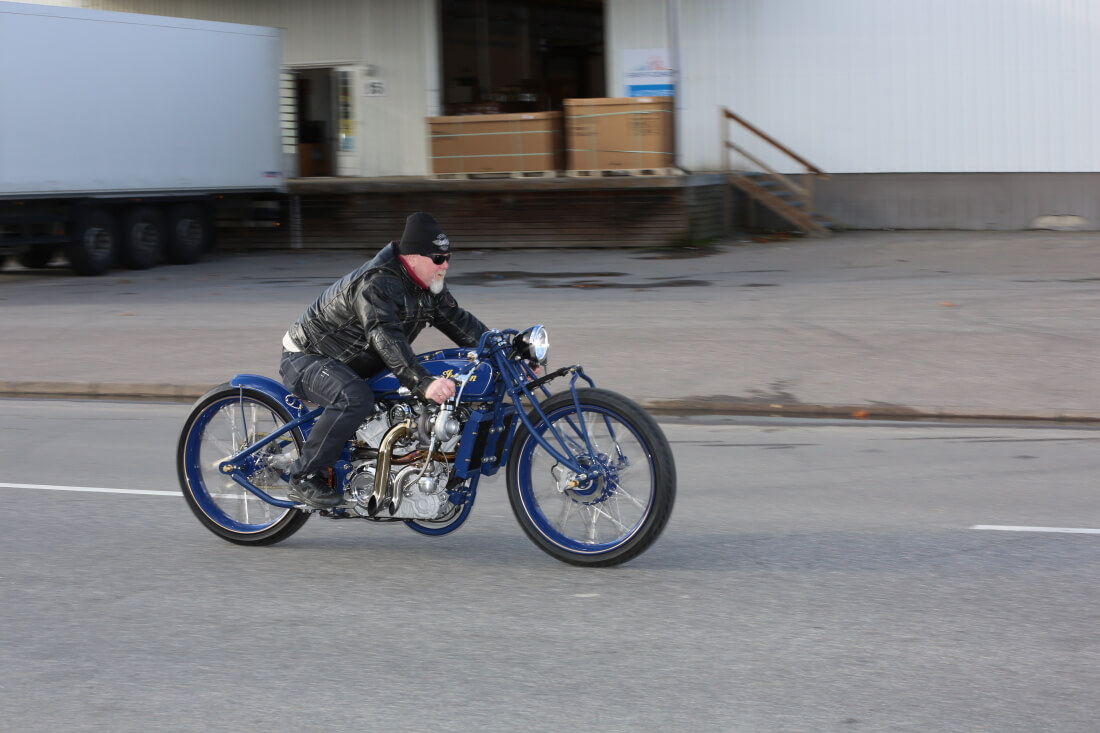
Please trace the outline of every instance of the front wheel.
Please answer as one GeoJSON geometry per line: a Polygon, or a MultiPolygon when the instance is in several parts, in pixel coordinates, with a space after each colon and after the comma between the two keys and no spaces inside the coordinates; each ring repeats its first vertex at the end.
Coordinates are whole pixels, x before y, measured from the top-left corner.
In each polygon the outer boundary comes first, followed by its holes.
{"type": "Polygon", "coordinates": [[[669,520],[675,499],[676,477],[671,448],[657,424],[640,406],[620,394],[600,389],[578,389],[579,415],[571,392],[556,394],[541,405],[547,421],[543,421],[535,411],[529,414],[536,433],[558,452],[568,455],[585,470],[577,473],[555,459],[523,425],[518,428],[512,447],[507,470],[507,489],[513,511],[527,535],[544,551],[563,562],[585,566],[608,566],[623,563],[639,555],[655,541],[669,520]]]}
{"type": "MultiPolygon", "coordinates": [[[[270,434],[292,419],[287,408],[261,392],[222,384],[199,399],[185,423],[178,446],[177,461],[181,489],[189,507],[203,525],[217,535],[233,543],[251,545],[270,545],[290,537],[309,519],[309,513],[269,504],[218,470],[222,462],[270,434]]],[[[295,428],[248,458],[248,481],[274,498],[286,500],[289,487],[287,480],[289,465],[298,458],[304,438],[300,431],[295,428]]]]}

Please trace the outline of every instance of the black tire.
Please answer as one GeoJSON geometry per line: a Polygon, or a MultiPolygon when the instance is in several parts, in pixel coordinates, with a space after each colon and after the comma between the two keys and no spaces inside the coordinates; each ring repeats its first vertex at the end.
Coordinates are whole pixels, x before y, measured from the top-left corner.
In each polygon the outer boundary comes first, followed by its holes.
{"type": "Polygon", "coordinates": [[[51,245],[39,245],[28,247],[18,253],[16,259],[22,266],[31,269],[38,269],[46,267],[52,260],[55,254],[55,248],[51,245]]]}
{"type": "MultiPolygon", "coordinates": [[[[247,446],[249,440],[269,434],[292,418],[285,406],[263,393],[224,384],[211,390],[196,402],[182,430],[177,451],[177,467],[181,490],[190,509],[204,526],[218,536],[232,543],[244,545],[271,545],[286,539],[299,530],[309,517],[309,513],[290,508],[279,507],[260,500],[234,481],[218,472],[217,463],[247,446]]],[[[286,434],[286,441],[275,441],[257,456],[250,481],[277,498],[285,499],[287,488],[285,471],[277,466],[297,457],[304,441],[302,433],[297,429],[286,434]]]]}
{"type": "Polygon", "coordinates": [[[165,244],[165,237],[163,217],[160,211],[152,206],[143,205],[130,208],[125,212],[120,254],[122,264],[129,269],[142,270],[151,268],[160,260],[165,244]]]}
{"type": "MultiPolygon", "coordinates": [[[[593,567],[617,565],[636,557],[655,542],[671,516],[676,490],[676,473],[671,448],[656,422],[640,406],[622,395],[602,389],[577,389],[589,441],[582,438],[572,393],[558,393],[541,404],[549,422],[570,444],[570,451],[579,463],[602,467],[603,477],[567,487],[568,480],[577,478],[547,453],[522,424],[517,430],[511,449],[507,470],[507,489],[512,509],[521,526],[534,543],[550,555],[569,564],[593,567]]],[[[563,450],[534,411],[528,414],[537,432],[559,451],[563,450]]]]}
{"type": "Polygon", "coordinates": [[[212,240],[210,219],[204,207],[195,203],[183,203],[175,206],[170,210],[168,218],[166,253],[169,261],[175,264],[192,264],[200,260],[203,254],[209,247],[212,240]]]}
{"type": "Polygon", "coordinates": [[[69,235],[70,242],[66,247],[66,253],[73,271],[82,276],[97,276],[106,273],[112,265],[118,241],[116,224],[112,216],[105,208],[84,208],[77,211],[70,224],[69,235]]]}

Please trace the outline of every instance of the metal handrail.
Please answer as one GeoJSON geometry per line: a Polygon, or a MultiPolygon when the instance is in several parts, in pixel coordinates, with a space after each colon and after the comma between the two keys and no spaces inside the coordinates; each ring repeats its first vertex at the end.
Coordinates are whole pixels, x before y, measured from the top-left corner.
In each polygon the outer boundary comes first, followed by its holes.
{"type": "Polygon", "coordinates": [[[805,205],[807,214],[813,210],[813,178],[830,178],[830,175],[747,121],[725,107],[721,107],[721,126],[723,138],[723,169],[727,174],[731,173],[729,150],[733,150],[762,170],[766,176],[788,190],[805,205]],[[776,170],[730,140],[730,130],[727,120],[732,120],[777,150],[801,165],[804,169],[802,186],[776,170]]]}
{"type": "MultiPolygon", "coordinates": [[[[731,111],[723,106],[723,117],[736,122],[803,166],[807,172],[822,178],[829,178],[829,175],[788,148],[731,111]]],[[[725,139],[728,147],[732,147],[727,136],[725,139]]],[[[729,129],[724,126],[724,132],[729,129]]]]}

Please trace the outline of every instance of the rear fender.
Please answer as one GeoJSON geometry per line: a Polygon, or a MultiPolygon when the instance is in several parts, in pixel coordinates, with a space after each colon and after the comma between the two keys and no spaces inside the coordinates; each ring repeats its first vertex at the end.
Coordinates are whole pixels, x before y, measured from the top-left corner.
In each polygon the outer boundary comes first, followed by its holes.
{"type": "Polygon", "coordinates": [[[288,390],[285,386],[276,380],[262,375],[248,374],[238,374],[229,381],[230,386],[248,389],[252,389],[267,395],[281,404],[285,405],[295,418],[307,410],[301,399],[288,390]]]}

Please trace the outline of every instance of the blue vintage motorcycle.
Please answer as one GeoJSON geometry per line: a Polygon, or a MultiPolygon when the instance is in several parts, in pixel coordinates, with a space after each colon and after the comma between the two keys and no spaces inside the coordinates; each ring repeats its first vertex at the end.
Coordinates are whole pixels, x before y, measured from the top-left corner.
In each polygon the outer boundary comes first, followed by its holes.
{"type": "Polygon", "coordinates": [[[269,545],[291,537],[314,513],[335,519],[399,522],[426,536],[452,533],[468,519],[480,480],[506,467],[507,492],[516,519],[538,547],[563,562],[585,566],[610,566],[630,560],[648,548],[665,528],[673,507],[677,484],[671,447],[656,422],[636,403],[617,393],[597,388],[580,366],[569,366],[538,376],[538,366],[544,367],[549,338],[544,327],[485,332],[476,349],[448,348],[417,356],[430,374],[456,380],[456,396],[440,405],[417,399],[388,371],[369,380],[376,397],[374,410],[358,429],[333,469],[333,480],[344,496],[342,505],[321,511],[287,499],[289,469],[323,408],[309,406],[274,379],[242,373],[199,398],[183,427],[177,454],[179,480],[188,505],[204,526],[231,543],[269,545]],[[552,395],[546,384],[568,377],[568,389],[552,395]]]}

